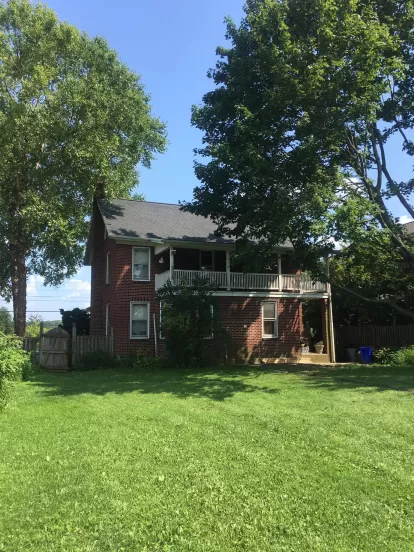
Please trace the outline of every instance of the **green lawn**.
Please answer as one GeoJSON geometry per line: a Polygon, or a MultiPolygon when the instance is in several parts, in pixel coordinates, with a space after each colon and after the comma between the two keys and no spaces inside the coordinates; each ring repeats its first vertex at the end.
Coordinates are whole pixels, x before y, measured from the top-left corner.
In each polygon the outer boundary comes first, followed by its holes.
{"type": "Polygon", "coordinates": [[[16,385],[11,406],[0,417],[0,550],[13,552],[162,551],[273,551],[391,551],[406,552],[414,550],[414,373],[362,367],[297,373],[288,370],[232,367],[194,372],[164,372],[153,374],[101,372],[60,375],[37,374],[31,382],[16,385]]]}

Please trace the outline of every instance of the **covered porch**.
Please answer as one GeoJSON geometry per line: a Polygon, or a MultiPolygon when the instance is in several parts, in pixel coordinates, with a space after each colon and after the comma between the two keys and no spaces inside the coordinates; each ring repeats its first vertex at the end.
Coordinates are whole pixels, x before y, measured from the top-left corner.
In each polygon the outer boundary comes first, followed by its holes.
{"type": "Polygon", "coordinates": [[[323,294],[328,292],[327,284],[313,279],[305,273],[299,273],[290,265],[286,256],[281,253],[278,254],[277,272],[250,273],[242,271],[242,266],[234,266],[231,262],[231,251],[228,250],[165,247],[155,251],[158,270],[155,279],[155,288],[158,289],[170,280],[175,285],[185,283],[192,285],[194,281],[200,278],[205,278],[218,289],[232,291],[270,291],[304,293],[319,293],[323,294]]]}

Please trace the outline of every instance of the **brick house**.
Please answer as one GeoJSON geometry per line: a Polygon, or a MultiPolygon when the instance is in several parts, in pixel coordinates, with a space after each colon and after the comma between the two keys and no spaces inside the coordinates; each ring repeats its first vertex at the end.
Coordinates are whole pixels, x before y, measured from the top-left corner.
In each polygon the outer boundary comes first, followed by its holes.
{"type": "Polygon", "coordinates": [[[215,236],[215,226],[211,220],[181,211],[178,205],[124,200],[95,200],[85,259],[85,264],[91,267],[91,335],[106,335],[112,330],[114,334],[114,352],[122,356],[141,351],[151,355],[155,355],[156,341],[161,351],[163,346],[160,336],[160,306],[155,297],[156,290],[168,280],[178,282],[185,278],[189,283],[196,274],[207,276],[218,287],[215,293],[220,318],[231,337],[229,361],[260,361],[300,356],[303,333],[302,307],[303,301],[319,301],[321,308],[323,339],[325,346],[323,357],[319,355],[318,360],[333,360],[332,341],[329,337],[333,332],[329,314],[330,293],[327,284],[313,281],[308,275],[298,273],[291,265],[289,255],[293,247],[287,243],[278,248],[278,271],[274,274],[243,273],[242,267],[233,265],[232,256],[235,246],[233,239],[215,236]]]}

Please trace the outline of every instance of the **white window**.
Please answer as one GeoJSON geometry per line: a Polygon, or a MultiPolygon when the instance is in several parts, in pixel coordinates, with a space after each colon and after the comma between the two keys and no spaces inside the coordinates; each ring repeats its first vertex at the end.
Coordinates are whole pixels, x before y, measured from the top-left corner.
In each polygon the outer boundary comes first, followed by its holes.
{"type": "Polygon", "coordinates": [[[130,335],[131,339],[149,339],[149,319],[150,307],[148,302],[132,302],[130,308],[130,335]]]}
{"type": "Polygon", "coordinates": [[[109,333],[109,304],[110,303],[106,304],[106,329],[105,333],[108,337],[109,333]]]}
{"type": "Polygon", "coordinates": [[[132,279],[135,281],[150,281],[150,248],[133,248],[132,253],[132,279]]]}
{"type": "Polygon", "coordinates": [[[276,301],[262,302],[262,332],[263,338],[274,338],[278,337],[277,311],[277,302],[276,301]]]}
{"type": "Polygon", "coordinates": [[[110,282],[110,254],[108,251],[106,259],[106,284],[109,284],[110,282]]]}

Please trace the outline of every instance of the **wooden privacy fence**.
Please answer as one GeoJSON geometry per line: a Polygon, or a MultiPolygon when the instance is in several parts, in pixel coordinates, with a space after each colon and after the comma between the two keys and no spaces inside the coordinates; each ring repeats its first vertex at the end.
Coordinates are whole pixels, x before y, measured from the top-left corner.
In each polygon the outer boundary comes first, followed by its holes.
{"type": "MultiPolygon", "coordinates": [[[[32,353],[32,361],[39,364],[43,367],[51,370],[62,371],[67,370],[69,365],[75,366],[84,353],[103,352],[113,355],[113,329],[111,329],[111,334],[107,336],[76,336],[76,328],[74,328],[71,336],[62,330],[63,333],[52,333],[59,328],[36,338],[14,338],[21,342],[22,349],[32,353]]],[[[0,347],[10,339],[10,337],[2,339],[0,336],[0,347]]]]}
{"type": "Polygon", "coordinates": [[[355,326],[336,328],[336,337],[337,347],[340,352],[349,347],[353,347],[370,346],[374,348],[391,347],[395,348],[410,345],[414,345],[414,325],[386,326],[380,326],[368,325],[359,327],[355,326]]]}

